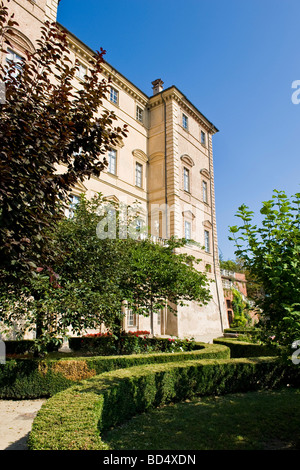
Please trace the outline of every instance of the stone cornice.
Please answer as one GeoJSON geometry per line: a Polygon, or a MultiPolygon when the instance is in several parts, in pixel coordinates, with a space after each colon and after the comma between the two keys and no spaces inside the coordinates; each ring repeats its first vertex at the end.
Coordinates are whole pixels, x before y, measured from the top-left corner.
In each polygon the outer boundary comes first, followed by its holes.
{"type": "Polygon", "coordinates": [[[174,85],[169,88],[149,98],[149,107],[150,109],[162,104],[164,99],[166,101],[172,100],[176,101],[182,109],[186,111],[188,114],[194,118],[196,122],[209,133],[213,134],[219,131],[197,108],[177,89],[174,85]]]}
{"type": "MultiPolygon", "coordinates": [[[[137,101],[144,107],[146,107],[148,102],[148,98],[147,96],[106,61],[102,65],[102,74],[113,83],[123,90],[137,101]]],[[[67,33],[67,38],[70,49],[76,55],[79,60],[82,58],[83,62],[89,63],[93,58],[95,52],[87,46],[79,39],[66,29],[66,28],[59,24],[58,26],[67,33]]]]}

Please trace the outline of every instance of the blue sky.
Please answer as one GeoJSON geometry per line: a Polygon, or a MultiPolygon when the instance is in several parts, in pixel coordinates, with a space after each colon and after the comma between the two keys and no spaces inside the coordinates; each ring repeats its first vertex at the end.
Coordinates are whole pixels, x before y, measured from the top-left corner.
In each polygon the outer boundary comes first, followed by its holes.
{"type": "Polygon", "coordinates": [[[187,97],[220,131],[213,140],[217,223],[219,248],[224,259],[234,259],[234,245],[228,239],[228,226],[235,225],[240,221],[234,216],[239,206],[244,203],[257,214],[257,222],[262,202],[271,198],[274,189],[283,190],[290,196],[300,191],[300,161],[299,156],[300,124],[300,104],[292,103],[292,83],[300,78],[300,0],[116,0],[109,2],[98,0],[61,0],[57,20],[94,50],[107,49],[106,60],[148,95],[152,94],[151,82],[157,78],[162,78],[165,88],[175,84],[187,97]]]}

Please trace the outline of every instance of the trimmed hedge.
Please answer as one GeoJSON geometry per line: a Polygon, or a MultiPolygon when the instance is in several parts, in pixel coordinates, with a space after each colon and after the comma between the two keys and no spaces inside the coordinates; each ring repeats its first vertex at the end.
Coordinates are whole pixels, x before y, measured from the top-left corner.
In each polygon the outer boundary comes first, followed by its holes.
{"type": "MultiPolygon", "coordinates": [[[[28,353],[30,354],[34,353],[35,349],[35,344],[36,344],[35,340],[4,340],[5,346],[6,354],[12,355],[14,354],[18,354],[20,355],[28,353]]],[[[62,343],[62,341],[58,343],[53,341],[53,342],[48,343],[46,350],[49,352],[58,351],[62,343]]]]}
{"type": "Polygon", "coordinates": [[[255,357],[262,357],[279,356],[277,347],[272,347],[267,345],[248,342],[244,341],[240,341],[236,339],[226,338],[217,338],[213,340],[214,344],[224,345],[230,348],[230,355],[232,358],[255,357]]]}
{"type": "Polygon", "coordinates": [[[175,338],[177,339],[155,337],[151,338],[146,335],[136,335],[133,333],[123,332],[120,336],[116,337],[112,335],[90,335],[79,337],[73,337],[69,338],[69,346],[73,351],[90,352],[97,355],[120,355],[137,354],[153,352],[172,352],[189,351],[197,349],[197,343],[192,340],[175,338]]]}
{"type": "Polygon", "coordinates": [[[252,359],[234,359],[191,361],[139,366],[107,373],[94,377],[57,394],[46,402],[39,411],[34,421],[28,441],[28,449],[33,450],[104,450],[108,448],[99,435],[111,427],[123,423],[134,415],[148,410],[159,405],[194,397],[214,394],[216,395],[277,387],[285,382],[285,368],[279,361],[273,358],[254,358],[252,359]]]}
{"type": "Polygon", "coordinates": [[[224,345],[202,344],[198,344],[198,350],[189,352],[171,353],[158,353],[122,356],[69,357],[58,359],[15,359],[7,360],[6,364],[0,366],[0,398],[5,399],[17,399],[49,397],[83,380],[105,372],[145,364],[151,364],[180,361],[187,361],[196,359],[219,358],[230,358],[230,349],[224,345]]]}

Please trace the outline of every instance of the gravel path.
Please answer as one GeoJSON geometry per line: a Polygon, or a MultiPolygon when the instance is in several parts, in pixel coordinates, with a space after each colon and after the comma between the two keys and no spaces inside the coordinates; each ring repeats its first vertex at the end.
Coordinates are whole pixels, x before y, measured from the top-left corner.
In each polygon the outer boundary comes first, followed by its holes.
{"type": "Polygon", "coordinates": [[[46,400],[44,399],[38,399],[36,400],[24,400],[20,401],[6,400],[0,400],[0,450],[27,450],[27,441],[29,433],[31,430],[32,423],[38,411],[46,400]]]}

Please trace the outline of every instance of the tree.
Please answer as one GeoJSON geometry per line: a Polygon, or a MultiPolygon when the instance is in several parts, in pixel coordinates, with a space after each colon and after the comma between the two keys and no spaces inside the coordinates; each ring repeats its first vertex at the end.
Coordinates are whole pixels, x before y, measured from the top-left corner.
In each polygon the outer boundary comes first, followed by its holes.
{"type": "Polygon", "coordinates": [[[166,307],[175,314],[177,306],[181,305],[185,305],[187,301],[195,301],[200,304],[207,304],[211,297],[208,287],[209,283],[205,273],[200,272],[195,268],[199,261],[194,257],[185,253],[181,249],[187,244],[186,240],[182,240],[170,239],[163,245],[152,242],[149,238],[138,242],[131,242],[129,263],[130,269],[128,275],[124,280],[124,287],[125,297],[129,307],[136,313],[150,316],[151,324],[151,333],[153,333],[153,314],[166,307]]]}
{"type": "MultiPolygon", "coordinates": [[[[124,217],[124,208],[112,203],[107,204],[100,194],[88,202],[83,195],[72,218],[62,221],[57,232],[57,239],[66,255],[56,269],[64,280],[71,282],[76,279],[85,285],[91,299],[96,294],[98,298],[98,307],[96,302],[89,312],[94,311],[95,322],[102,322],[111,329],[118,328],[123,315],[122,307],[125,303],[134,313],[149,316],[153,320],[153,314],[165,306],[169,299],[169,308],[175,310],[176,306],[192,299],[200,303],[207,303],[210,298],[208,287],[209,282],[206,276],[195,268],[197,260],[192,256],[177,251],[186,245],[186,240],[170,240],[163,246],[153,242],[145,234],[141,238],[136,222],[138,218],[138,206],[126,207],[126,216],[124,217]],[[106,232],[99,237],[99,227],[104,228],[104,220],[106,232]],[[107,218],[108,213],[112,219],[107,218]],[[110,220],[115,222],[110,224],[110,220]]],[[[81,325],[87,327],[86,322],[81,325]]]]}
{"type": "Polygon", "coordinates": [[[210,297],[206,275],[198,271],[192,264],[197,262],[194,257],[175,251],[184,246],[185,242],[178,240],[169,240],[167,245],[163,246],[154,243],[149,239],[140,239],[131,232],[138,214],[130,208],[126,211],[132,215],[125,218],[127,238],[120,238],[120,229],[123,236],[122,214],[118,206],[111,203],[107,205],[101,194],[88,201],[83,195],[75,209],[73,217],[63,219],[58,223],[52,236],[58,246],[61,254],[53,268],[38,267],[36,275],[23,289],[21,297],[16,297],[14,291],[0,301],[1,315],[7,325],[23,320],[23,327],[35,329],[38,323],[41,341],[46,342],[58,336],[80,333],[89,328],[99,328],[102,323],[114,333],[120,332],[122,320],[124,316],[124,304],[135,313],[153,317],[153,313],[164,307],[169,299],[169,308],[174,310],[176,306],[192,299],[200,303],[207,303],[210,297]],[[102,221],[109,221],[106,214],[114,211],[117,229],[116,234],[109,232],[109,224],[105,226],[107,237],[99,237],[99,226],[103,227],[102,221]]]}
{"type": "Polygon", "coordinates": [[[258,301],[263,313],[266,332],[270,336],[274,336],[279,345],[289,345],[300,337],[300,214],[299,210],[300,198],[300,193],[296,194],[289,199],[283,191],[274,190],[272,199],[264,202],[260,212],[264,217],[260,228],[253,224],[253,213],[246,205],[242,205],[237,212],[236,216],[242,220],[243,226],[230,226],[230,231],[233,236],[229,239],[235,242],[236,249],[235,254],[243,259],[245,266],[261,286],[264,293],[258,301]]]}
{"type": "MultiPolygon", "coordinates": [[[[107,111],[99,112],[103,101],[106,97],[108,82],[102,79],[101,72],[105,51],[96,52],[90,64],[89,70],[79,90],[75,90],[72,84],[78,65],[71,62],[66,36],[56,24],[45,23],[41,31],[41,38],[37,42],[37,49],[17,65],[12,62],[0,67],[0,81],[6,84],[6,102],[0,106],[0,274],[2,281],[24,282],[28,274],[34,273],[38,266],[51,266],[55,259],[56,251],[49,237],[54,232],[51,230],[62,216],[64,206],[57,201],[67,202],[69,193],[76,183],[93,176],[98,176],[107,164],[104,154],[118,139],[127,136],[127,128],[114,127],[115,114],[107,111]]],[[[11,27],[15,22],[8,15],[8,8],[1,1],[0,6],[0,38],[2,46],[1,52],[5,53],[3,45],[12,32],[11,27]]]]}

